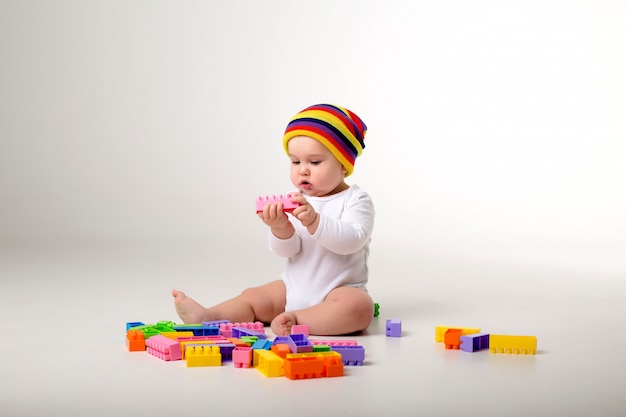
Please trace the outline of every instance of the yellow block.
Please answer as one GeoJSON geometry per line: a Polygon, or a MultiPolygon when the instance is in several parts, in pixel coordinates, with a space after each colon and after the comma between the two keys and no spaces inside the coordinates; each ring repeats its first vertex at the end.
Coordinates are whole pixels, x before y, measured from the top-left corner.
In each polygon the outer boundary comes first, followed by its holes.
{"type": "Polygon", "coordinates": [[[221,366],[221,355],[219,346],[215,345],[211,346],[189,346],[186,350],[186,359],[187,367],[221,366]]]}
{"type": "Polygon", "coordinates": [[[491,353],[516,354],[528,354],[533,355],[536,353],[537,343],[537,338],[534,336],[523,336],[501,335],[496,335],[490,334],[489,347],[491,353]]]}
{"type": "Polygon", "coordinates": [[[444,342],[444,336],[447,330],[451,329],[461,329],[461,335],[464,335],[478,333],[482,330],[479,328],[465,328],[449,326],[448,327],[442,326],[436,326],[435,331],[435,342],[444,342]]]}
{"type": "Polygon", "coordinates": [[[192,340],[188,340],[186,341],[180,341],[181,355],[181,359],[185,361],[185,357],[188,346],[186,345],[193,345],[212,346],[216,344],[213,341],[205,340],[196,341],[192,340]]]}
{"type": "Polygon", "coordinates": [[[179,337],[190,337],[194,336],[193,332],[189,331],[190,332],[177,332],[175,331],[171,332],[164,332],[160,334],[173,340],[175,340],[179,337]]]}
{"type": "Polygon", "coordinates": [[[284,376],[284,360],[279,356],[270,350],[260,349],[255,349],[253,353],[253,364],[261,373],[267,377],[275,377],[284,376]]]}

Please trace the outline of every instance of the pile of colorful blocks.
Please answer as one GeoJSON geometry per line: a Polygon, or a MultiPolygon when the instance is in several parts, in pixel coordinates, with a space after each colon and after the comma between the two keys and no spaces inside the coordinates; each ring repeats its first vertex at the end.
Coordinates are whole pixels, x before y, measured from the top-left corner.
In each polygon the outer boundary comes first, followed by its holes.
{"type": "Polygon", "coordinates": [[[230,360],[235,368],[256,368],[267,377],[284,376],[292,380],[312,378],[344,376],[344,366],[362,366],[364,359],[364,347],[357,344],[357,340],[316,340],[309,338],[308,327],[296,325],[289,336],[277,336],[271,341],[267,339],[264,326],[261,322],[233,323],[226,321],[204,322],[200,324],[178,324],[168,321],[161,321],[147,325],[141,322],[126,322],[126,346],[130,352],[142,351],[164,361],[184,361],[187,367],[221,366],[230,360]]]}
{"type": "Polygon", "coordinates": [[[514,354],[522,354],[535,355],[537,348],[537,338],[534,336],[520,336],[497,334],[481,333],[481,328],[466,328],[456,327],[436,326],[435,331],[435,341],[444,343],[446,349],[462,350],[466,352],[475,352],[481,350],[488,349],[491,353],[514,354]]]}

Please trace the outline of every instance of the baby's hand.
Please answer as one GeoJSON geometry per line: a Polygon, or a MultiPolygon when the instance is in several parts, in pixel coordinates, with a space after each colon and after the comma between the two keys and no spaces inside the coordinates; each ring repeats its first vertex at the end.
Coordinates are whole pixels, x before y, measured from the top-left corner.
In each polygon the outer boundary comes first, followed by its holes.
{"type": "Polygon", "coordinates": [[[282,204],[280,201],[275,203],[267,203],[264,207],[262,211],[258,212],[258,216],[266,225],[270,227],[274,235],[282,239],[289,238],[293,233],[293,228],[286,214],[283,210],[282,204]]]}
{"type": "MultiPolygon", "coordinates": [[[[292,212],[294,217],[298,219],[304,227],[308,228],[316,222],[318,215],[312,205],[308,203],[308,202],[303,195],[298,193],[294,195],[291,199],[292,202],[301,204],[292,212]]],[[[309,232],[313,233],[312,231],[309,232]]]]}

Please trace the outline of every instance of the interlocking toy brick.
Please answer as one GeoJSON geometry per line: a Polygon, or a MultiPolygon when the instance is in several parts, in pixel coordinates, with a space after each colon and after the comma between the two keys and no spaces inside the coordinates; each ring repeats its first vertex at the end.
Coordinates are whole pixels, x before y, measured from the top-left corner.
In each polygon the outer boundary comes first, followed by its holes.
{"type": "Polygon", "coordinates": [[[127,331],[132,328],[146,325],[142,322],[127,322],[126,325],[126,331],[127,331]]]}
{"type": "Polygon", "coordinates": [[[271,341],[266,339],[259,339],[251,346],[253,350],[256,349],[263,349],[270,350],[272,345],[275,344],[271,341]]]}
{"type": "Polygon", "coordinates": [[[261,373],[267,377],[275,377],[284,376],[284,360],[270,350],[257,349],[253,351],[253,364],[261,373]]]}
{"type": "Polygon", "coordinates": [[[198,367],[221,366],[221,356],[220,349],[217,345],[209,346],[187,346],[185,355],[186,357],[186,367],[198,367]]]}
{"type": "Polygon", "coordinates": [[[307,325],[293,325],[291,329],[291,334],[303,334],[308,337],[309,337],[309,326],[307,325]]]}
{"type": "Polygon", "coordinates": [[[479,328],[467,328],[448,326],[436,326],[435,331],[435,342],[443,342],[445,333],[449,328],[461,329],[461,335],[466,335],[470,334],[479,333],[481,329],[479,328]]]}
{"type": "Polygon", "coordinates": [[[342,339],[333,339],[329,340],[317,339],[312,339],[311,338],[310,343],[314,345],[327,345],[332,347],[333,346],[357,346],[358,344],[359,343],[355,340],[349,339],[340,340],[342,339]]]}
{"type": "Polygon", "coordinates": [[[287,342],[292,352],[293,353],[313,352],[313,348],[307,337],[303,334],[292,334],[286,337],[288,338],[287,342]]]}
{"type": "Polygon", "coordinates": [[[287,355],[291,353],[291,350],[288,344],[273,344],[271,347],[271,351],[278,355],[279,356],[284,359],[287,355]]]}
{"type": "Polygon", "coordinates": [[[386,336],[389,337],[401,337],[401,333],[402,333],[401,327],[402,323],[400,319],[390,319],[386,320],[386,336]]]}
{"type": "Polygon", "coordinates": [[[252,347],[236,347],[232,352],[232,360],[235,368],[248,368],[252,366],[253,352],[252,347]]]}
{"type": "Polygon", "coordinates": [[[152,355],[166,361],[171,361],[180,360],[182,356],[180,348],[180,343],[161,335],[155,335],[146,340],[147,352],[152,355]]]}
{"type": "Polygon", "coordinates": [[[221,329],[217,326],[198,324],[183,324],[181,325],[174,325],[173,329],[178,332],[186,331],[190,331],[196,336],[200,336],[219,335],[221,329]]]}
{"type": "Polygon", "coordinates": [[[444,335],[444,341],[445,349],[451,349],[456,350],[460,349],[462,329],[451,328],[446,331],[444,335]]]}
{"type": "Polygon", "coordinates": [[[257,197],[256,202],[256,213],[262,212],[266,204],[271,203],[282,203],[284,212],[292,212],[295,208],[299,207],[299,204],[291,202],[291,199],[294,194],[291,193],[283,195],[273,195],[261,196],[257,197]]]}
{"type": "Polygon", "coordinates": [[[313,356],[303,356],[299,357],[293,357],[285,358],[284,363],[284,368],[285,376],[290,379],[299,379],[318,378],[323,376],[324,370],[324,365],[321,358],[313,356]]]}
{"type": "Polygon", "coordinates": [[[131,330],[133,329],[127,331],[126,338],[126,345],[129,351],[146,351],[145,337],[143,332],[139,330],[131,330]]]}
{"type": "Polygon", "coordinates": [[[464,335],[460,337],[460,349],[466,352],[472,353],[481,350],[485,349],[489,349],[490,335],[487,333],[476,333],[474,334],[464,335]]]}
{"type": "Polygon", "coordinates": [[[363,346],[357,346],[350,345],[346,346],[331,346],[332,351],[337,352],[341,354],[343,364],[347,366],[362,366],[364,362],[365,351],[363,346]]]}
{"type": "Polygon", "coordinates": [[[300,379],[316,377],[335,377],[344,375],[344,367],[341,356],[338,352],[331,351],[318,353],[312,352],[292,354],[288,354],[285,359],[285,375],[290,379],[300,379]],[[319,370],[319,364],[317,362],[321,362],[321,373],[319,370]],[[317,361],[315,362],[309,358],[313,358],[317,361]]]}
{"type": "Polygon", "coordinates": [[[517,336],[496,334],[498,335],[490,334],[489,347],[491,353],[518,354],[524,354],[535,355],[537,347],[537,338],[534,336],[517,336]]]}

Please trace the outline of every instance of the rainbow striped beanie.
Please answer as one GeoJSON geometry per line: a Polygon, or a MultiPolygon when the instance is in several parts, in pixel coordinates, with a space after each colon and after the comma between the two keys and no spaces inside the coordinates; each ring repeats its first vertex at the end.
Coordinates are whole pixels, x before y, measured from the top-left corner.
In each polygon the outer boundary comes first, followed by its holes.
{"type": "Polygon", "coordinates": [[[297,136],[306,136],[318,140],[334,155],[347,171],[346,177],[353,173],[356,156],[360,155],[365,147],[364,138],[367,131],[367,126],[357,115],[345,108],[329,104],[318,104],[306,108],[294,116],[287,125],[283,139],[283,145],[286,152],[288,152],[288,141],[297,136]]]}

